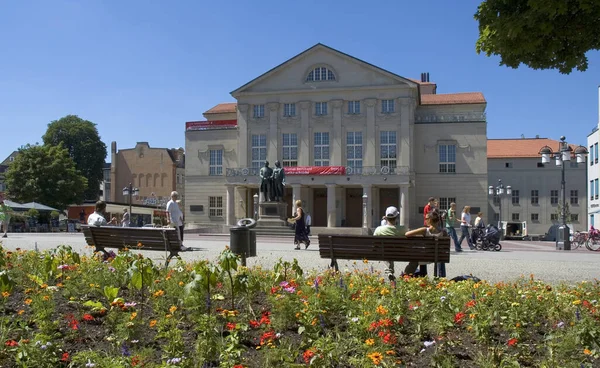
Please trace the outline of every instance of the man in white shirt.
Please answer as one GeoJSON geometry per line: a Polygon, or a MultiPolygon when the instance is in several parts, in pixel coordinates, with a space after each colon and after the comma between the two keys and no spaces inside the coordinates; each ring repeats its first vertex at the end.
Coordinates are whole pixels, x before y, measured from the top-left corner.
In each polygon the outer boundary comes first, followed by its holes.
{"type": "Polygon", "coordinates": [[[130,225],[130,215],[126,207],[123,210],[123,216],[121,221],[122,227],[129,227],[130,225]]]}
{"type": "Polygon", "coordinates": [[[95,205],[95,212],[88,216],[88,222],[87,220],[88,225],[93,226],[99,226],[116,225],[116,218],[113,217],[110,222],[107,222],[104,216],[104,214],[106,207],[106,203],[103,201],[97,201],[95,205]]]}
{"type": "Polygon", "coordinates": [[[171,200],[167,203],[166,207],[167,213],[167,219],[170,225],[176,226],[174,227],[179,230],[180,239],[182,243],[181,247],[181,251],[186,251],[190,249],[184,246],[183,245],[183,237],[184,233],[183,218],[183,214],[177,202],[179,196],[178,192],[174,191],[171,194],[171,200]]]}

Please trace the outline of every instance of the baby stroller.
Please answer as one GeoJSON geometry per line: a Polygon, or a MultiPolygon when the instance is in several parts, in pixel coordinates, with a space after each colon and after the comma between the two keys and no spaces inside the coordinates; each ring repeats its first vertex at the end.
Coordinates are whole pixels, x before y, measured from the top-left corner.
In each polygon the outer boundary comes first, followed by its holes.
{"type": "Polygon", "coordinates": [[[482,250],[499,251],[503,248],[500,243],[500,232],[496,226],[490,224],[484,229],[478,229],[481,233],[478,239],[477,248],[482,250]]]}

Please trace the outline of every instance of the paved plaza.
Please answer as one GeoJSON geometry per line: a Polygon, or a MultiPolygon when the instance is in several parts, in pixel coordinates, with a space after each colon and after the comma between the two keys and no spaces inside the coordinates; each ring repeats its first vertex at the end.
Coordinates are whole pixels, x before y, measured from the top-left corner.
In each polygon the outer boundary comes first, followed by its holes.
{"type": "MultiPolygon", "coordinates": [[[[574,251],[556,251],[554,243],[546,242],[502,241],[503,251],[497,252],[471,251],[467,250],[461,253],[452,252],[450,262],[447,266],[447,274],[449,278],[465,274],[472,274],[480,278],[493,282],[514,280],[523,275],[528,277],[531,273],[538,279],[555,284],[563,282],[574,283],[585,280],[592,281],[600,277],[600,252],[589,251],[584,247],[574,251]]],[[[279,258],[290,261],[296,258],[305,270],[325,270],[330,261],[319,257],[317,240],[315,236],[308,250],[294,250],[291,239],[259,237],[257,241],[257,257],[248,259],[248,266],[260,265],[266,268],[272,267],[279,258]]],[[[7,238],[2,239],[2,245],[11,250],[18,248],[26,250],[47,250],[63,244],[69,245],[82,254],[92,254],[92,249],[86,245],[83,235],[79,233],[38,234],[34,233],[13,233],[7,238]]],[[[203,259],[215,260],[229,242],[229,237],[224,235],[203,236],[186,234],[185,245],[194,249],[189,252],[181,252],[182,260],[189,261],[203,259]]],[[[378,271],[383,271],[384,266],[383,262],[370,262],[366,265],[361,261],[339,261],[340,270],[364,269],[378,271]]],[[[158,261],[165,259],[165,253],[156,251],[140,251],[146,256],[158,261]]],[[[395,265],[397,276],[407,263],[400,262],[395,265]]]]}

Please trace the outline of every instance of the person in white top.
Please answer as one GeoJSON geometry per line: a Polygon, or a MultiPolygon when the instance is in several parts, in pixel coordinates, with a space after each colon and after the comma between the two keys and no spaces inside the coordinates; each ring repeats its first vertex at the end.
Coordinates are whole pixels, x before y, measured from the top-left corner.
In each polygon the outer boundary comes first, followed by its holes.
{"type": "Polygon", "coordinates": [[[116,225],[116,219],[117,218],[113,217],[110,222],[107,222],[104,216],[104,214],[106,207],[106,203],[103,201],[97,201],[95,205],[95,212],[88,216],[88,220],[87,221],[88,225],[93,226],[99,226],[116,225]]]}
{"type": "Polygon", "coordinates": [[[123,228],[124,227],[129,227],[130,225],[130,215],[126,207],[123,210],[123,214],[121,222],[123,228]]]}
{"type": "Polygon", "coordinates": [[[181,251],[185,251],[189,249],[183,245],[184,230],[183,221],[183,214],[177,202],[179,196],[178,192],[174,191],[171,194],[171,200],[167,203],[166,207],[167,213],[167,219],[170,225],[175,226],[176,229],[178,229],[180,237],[182,243],[181,247],[181,251]]]}
{"type": "Polygon", "coordinates": [[[471,225],[470,206],[464,206],[461,216],[461,236],[459,240],[459,248],[461,248],[463,239],[467,238],[466,239],[470,249],[473,250],[475,249],[472,242],[471,238],[469,234],[469,228],[471,225]]]}

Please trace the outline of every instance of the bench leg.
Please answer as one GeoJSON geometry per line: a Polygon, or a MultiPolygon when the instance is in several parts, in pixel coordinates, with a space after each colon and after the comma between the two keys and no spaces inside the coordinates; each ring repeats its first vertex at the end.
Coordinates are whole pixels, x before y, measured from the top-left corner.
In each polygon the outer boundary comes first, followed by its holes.
{"type": "Polygon", "coordinates": [[[176,250],[171,250],[166,260],[165,267],[167,269],[171,259],[175,257],[181,259],[181,258],[178,253],[180,252],[176,250]]]}
{"type": "Polygon", "coordinates": [[[338,264],[336,259],[332,259],[330,264],[329,268],[334,268],[334,269],[336,272],[340,270],[339,269],[338,264]]]}
{"type": "Polygon", "coordinates": [[[434,263],[434,277],[436,277],[437,279],[438,275],[438,267],[439,263],[434,263]]]}

